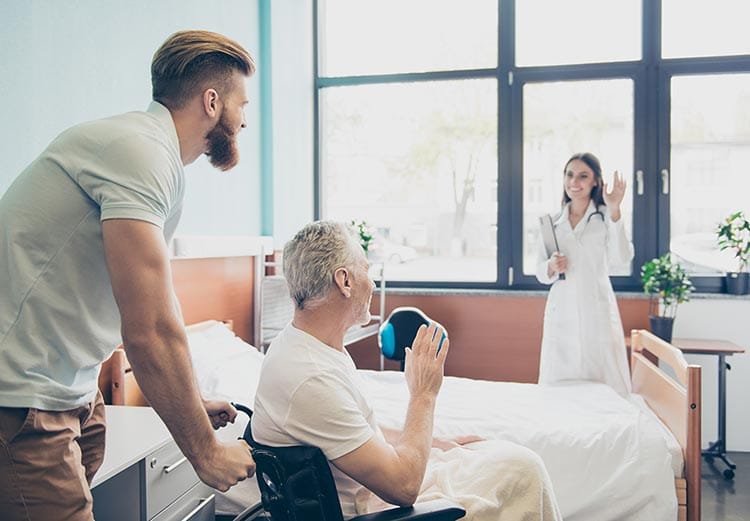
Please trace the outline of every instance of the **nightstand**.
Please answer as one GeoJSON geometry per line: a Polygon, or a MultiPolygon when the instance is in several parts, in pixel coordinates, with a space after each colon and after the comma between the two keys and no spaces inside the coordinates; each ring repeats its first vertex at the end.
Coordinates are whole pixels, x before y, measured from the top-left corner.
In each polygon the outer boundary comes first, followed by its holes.
{"type": "Polygon", "coordinates": [[[722,340],[696,339],[689,339],[673,338],[672,344],[686,354],[714,355],[718,357],[718,435],[716,440],[710,443],[708,448],[702,451],[703,458],[710,463],[716,458],[720,459],[727,467],[723,472],[725,479],[732,480],[735,476],[736,464],[726,456],[726,371],[732,368],[726,361],[727,356],[744,353],[745,349],[731,342],[722,340]]]}
{"type": "Polygon", "coordinates": [[[92,483],[95,518],[110,521],[213,521],[215,513],[213,490],[202,483],[189,463],[182,454],[165,426],[154,410],[148,407],[106,406],[107,422],[106,447],[104,461],[92,483]]]}

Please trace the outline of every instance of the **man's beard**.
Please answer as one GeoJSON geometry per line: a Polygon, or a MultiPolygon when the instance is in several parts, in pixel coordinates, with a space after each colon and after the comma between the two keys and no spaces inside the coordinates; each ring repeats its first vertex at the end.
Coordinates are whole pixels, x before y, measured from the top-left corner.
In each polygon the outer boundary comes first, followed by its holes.
{"type": "Polygon", "coordinates": [[[372,316],[370,311],[371,303],[371,297],[367,300],[367,305],[361,311],[357,319],[357,325],[366,325],[372,320],[372,316]]]}
{"type": "Polygon", "coordinates": [[[222,171],[226,171],[236,166],[239,160],[239,152],[235,136],[227,122],[223,112],[219,121],[213,129],[207,134],[206,138],[208,142],[208,150],[206,154],[209,158],[211,164],[222,171]]]}

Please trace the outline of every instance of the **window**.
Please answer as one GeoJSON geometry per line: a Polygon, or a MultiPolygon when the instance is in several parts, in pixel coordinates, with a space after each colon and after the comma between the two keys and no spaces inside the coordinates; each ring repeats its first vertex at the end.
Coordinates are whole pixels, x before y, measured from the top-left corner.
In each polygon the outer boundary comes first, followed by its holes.
{"type": "Polygon", "coordinates": [[[495,79],[480,79],[350,86],[326,89],[320,96],[321,131],[321,188],[322,212],[326,217],[344,221],[363,220],[376,229],[376,239],[371,253],[374,260],[389,260],[388,278],[392,280],[438,281],[445,280],[466,280],[494,282],[496,278],[496,248],[495,227],[497,212],[496,186],[497,166],[497,88],[495,79]],[[461,273],[470,265],[470,273],[461,273]]]}
{"type": "Polygon", "coordinates": [[[498,3],[494,0],[478,0],[467,3],[443,0],[381,1],[324,0],[318,3],[319,25],[318,79],[319,165],[319,212],[322,217],[346,221],[365,221],[375,232],[376,238],[369,256],[375,261],[388,261],[387,278],[396,281],[495,283],[497,279],[498,83],[495,73],[498,61],[498,3]]]}
{"type": "MultiPolygon", "coordinates": [[[[540,245],[538,217],[546,213],[553,213],[560,208],[563,190],[563,169],[567,160],[574,152],[594,152],[602,163],[604,182],[611,182],[615,170],[627,174],[633,172],[633,84],[631,80],[614,79],[543,83],[530,83],[523,86],[524,165],[523,170],[524,202],[523,213],[524,240],[523,249],[523,272],[527,275],[534,274],[540,245]],[[530,197],[529,190],[534,192],[542,187],[542,197],[530,197]]],[[[632,199],[628,198],[623,205],[623,217],[629,234],[632,233],[632,199]]],[[[629,271],[617,275],[630,275],[629,271]]],[[[632,179],[626,181],[632,187],[632,179]]]]}
{"type": "Polygon", "coordinates": [[[702,0],[662,0],[662,35],[662,57],[668,58],[706,57],[750,54],[750,39],[747,26],[750,19],[750,3],[745,0],[713,0],[709,3],[702,0]]]}
{"type": "Polygon", "coordinates": [[[637,60],[641,57],[640,25],[641,21],[641,3],[637,0],[623,0],[612,2],[597,0],[524,0],[515,2],[516,18],[516,66],[556,65],[637,60]]]}
{"type": "Polygon", "coordinates": [[[750,41],[743,25],[749,14],[745,0],[719,0],[709,4],[695,0],[625,0],[621,2],[536,0],[317,0],[316,217],[365,221],[374,229],[380,244],[373,248],[373,260],[387,262],[387,276],[395,286],[540,289],[534,275],[538,244],[538,217],[560,211],[563,163],[574,153],[588,151],[600,157],[606,182],[617,169],[629,185],[623,207],[624,222],[636,248],[632,265],[613,274],[615,289],[640,291],[640,265],[671,249],[694,275],[699,291],[722,291],[721,276],[728,260],[716,250],[714,231],[718,219],[740,209],[748,211],[750,148],[750,41]]]}
{"type": "Polygon", "coordinates": [[[364,76],[386,74],[424,72],[446,70],[494,68],[497,64],[497,0],[473,0],[469,2],[458,2],[454,0],[319,0],[319,75],[329,77],[364,76]]]}
{"type": "Polygon", "coordinates": [[[671,189],[670,250],[679,256],[682,263],[695,275],[718,275],[728,271],[736,271],[737,263],[730,251],[721,252],[718,248],[715,233],[716,226],[722,219],[739,210],[750,212],[750,74],[724,74],[720,75],[681,76],[671,79],[671,189]]]}

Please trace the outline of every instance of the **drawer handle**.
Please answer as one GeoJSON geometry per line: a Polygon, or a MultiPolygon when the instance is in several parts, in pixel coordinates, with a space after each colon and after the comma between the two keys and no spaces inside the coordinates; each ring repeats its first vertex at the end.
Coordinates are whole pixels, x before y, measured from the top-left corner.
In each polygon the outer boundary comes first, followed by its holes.
{"type": "Polygon", "coordinates": [[[175,470],[178,467],[187,461],[187,457],[184,457],[179,460],[171,465],[163,467],[163,473],[168,474],[175,470]]]}
{"type": "Polygon", "coordinates": [[[211,498],[212,497],[207,497],[209,498],[202,498],[200,499],[197,507],[196,507],[191,511],[184,517],[183,517],[181,521],[189,521],[194,515],[200,511],[211,498]]]}

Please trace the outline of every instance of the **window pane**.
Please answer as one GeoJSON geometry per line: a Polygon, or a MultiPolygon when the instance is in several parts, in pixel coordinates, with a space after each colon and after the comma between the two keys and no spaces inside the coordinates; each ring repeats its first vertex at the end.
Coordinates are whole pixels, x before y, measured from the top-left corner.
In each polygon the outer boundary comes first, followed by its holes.
{"type": "Polygon", "coordinates": [[[498,0],[472,0],[468,2],[457,2],[453,0],[321,0],[319,12],[319,75],[324,76],[366,75],[462,69],[497,68],[498,36],[498,0]]]}
{"type": "Polygon", "coordinates": [[[709,3],[702,0],[662,0],[662,57],[667,58],[737,55],[742,54],[750,54],[750,35],[748,31],[748,22],[750,18],[750,3],[746,0],[713,0],[709,3]]]}
{"type": "MultiPolygon", "coordinates": [[[[628,236],[632,238],[633,149],[633,83],[630,79],[613,80],[578,81],[532,84],[524,85],[524,110],[523,237],[523,270],[526,275],[534,275],[539,246],[539,216],[548,213],[554,215],[560,211],[563,191],[563,170],[565,163],[575,152],[593,152],[601,162],[605,182],[611,182],[615,170],[625,174],[627,190],[622,209],[628,236]]],[[[612,267],[612,274],[629,275],[632,267],[612,267]]]]}
{"type": "Polygon", "coordinates": [[[737,270],[737,263],[730,251],[719,252],[715,230],[720,220],[737,211],[750,212],[750,87],[750,74],[673,77],[671,84],[671,145],[670,248],[693,274],[715,274],[737,270]]]}
{"type": "Polygon", "coordinates": [[[602,1],[598,0],[516,0],[516,65],[524,66],[555,65],[639,60],[641,56],[641,0],[602,1]]]}
{"type": "Polygon", "coordinates": [[[390,261],[385,273],[388,280],[429,281],[496,281],[497,169],[497,82],[492,79],[325,88],[320,91],[321,136],[321,211],[325,219],[366,221],[376,233],[373,259],[390,261]]]}

